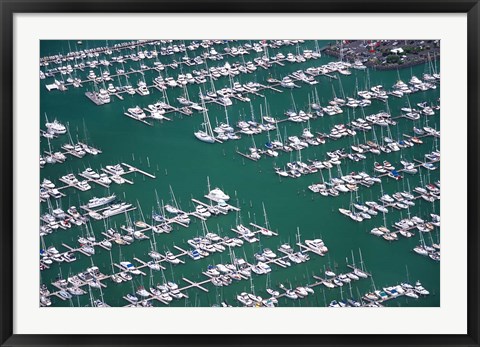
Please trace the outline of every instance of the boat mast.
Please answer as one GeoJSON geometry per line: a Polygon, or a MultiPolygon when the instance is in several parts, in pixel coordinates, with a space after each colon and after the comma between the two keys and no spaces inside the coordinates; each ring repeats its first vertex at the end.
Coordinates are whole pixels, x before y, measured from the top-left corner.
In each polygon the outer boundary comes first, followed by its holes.
{"type": "Polygon", "coordinates": [[[179,209],[174,193],[172,188],[171,185],[169,185],[172,201],[175,206],[175,208],[178,210],[179,209]]]}
{"type": "Polygon", "coordinates": [[[138,198],[137,200],[137,204],[139,208],[142,220],[143,223],[145,221],[145,217],[144,217],[142,209],[140,204],[139,203],[138,198]]]}
{"type": "Polygon", "coordinates": [[[292,102],[295,114],[296,112],[297,114],[297,110],[295,102],[293,95],[293,93],[291,93],[292,102]]]}
{"type": "Polygon", "coordinates": [[[267,230],[270,230],[270,226],[268,221],[267,214],[266,212],[264,203],[262,201],[263,213],[264,211],[265,226],[267,230]]]}
{"type": "Polygon", "coordinates": [[[110,259],[112,270],[112,274],[116,273],[115,272],[113,264],[112,252],[110,248],[109,255],[110,255],[110,259]]]}
{"type": "Polygon", "coordinates": [[[210,121],[208,114],[208,109],[206,108],[204,99],[202,97],[202,104],[204,119],[204,123],[205,133],[211,137],[214,138],[214,136],[210,121]]]}
{"type": "Polygon", "coordinates": [[[297,225],[297,232],[298,242],[300,245],[301,241],[301,237],[299,228],[297,225]]]}
{"type": "Polygon", "coordinates": [[[75,144],[73,142],[69,128],[69,124],[67,121],[66,127],[68,135],[70,142],[71,145],[75,144]]]}
{"type": "Polygon", "coordinates": [[[363,258],[362,255],[361,250],[359,247],[360,262],[361,270],[364,271],[365,271],[364,266],[363,258]]]}
{"type": "Polygon", "coordinates": [[[228,111],[227,113],[227,108],[228,107],[224,106],[225,111],[226,125],[229,126],[230,126],[229,122],[228,111]]]}
{"type": "Polygon", "coordinates": [[[87,286],[89,287],[89,294],[91,307],[94,307],[93,299],[91,290],[91,286],[87,286]]]}

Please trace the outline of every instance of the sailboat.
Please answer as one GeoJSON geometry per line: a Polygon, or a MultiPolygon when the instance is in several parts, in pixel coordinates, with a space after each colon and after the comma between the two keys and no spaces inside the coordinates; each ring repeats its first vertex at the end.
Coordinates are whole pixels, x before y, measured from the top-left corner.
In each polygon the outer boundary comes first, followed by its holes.
{"type": "Polygon", "coordinates": [[[271,157],[277,157],[279,153],[275,150],[273,149],[274,145],[272,143],[271,139],[270,132],[267,132],[267,143],[266,141],[265,146],[267,149],[265,152],[265,154],[271,157]]]}
{"type": "MultiPolygon", "coordinates": [[[[165,210],[170,213],[175,214],[177,215],[173,218],[175,218],[177,222],[187,225],[190,223],[190,219],[188,215],[184,212],[181,209],[175,197],[172,187],[170,185],[170,192],[172,200],[173,205],[165,205],[165,210]]],[[[163,231],[166,231],[165,227],[163,231]]]]}
{"type": "Polygon", "coordinates": [[[201,141],[208,143],[213,143],[215,142],[215,138],[212,129],[208,115],[208,111],[206,107],[205,106],[205,102],[202,98],[202,104],[204,119],[204,123],[203,121],[202,125],[204,128],[204,130],[200,130],[196,132],[194,132],[195,137],[201,141]]]}
{"type": "Polygon", "coordinates": [[[277,123],[277,121],[273,116],[269,116],[268,104],[267,103],[267,99],[265,96],[265,116],[262,116],[262,119],[266,122],[273,125],[277,123]]]}
{"type": "Polygon", "coordinates": [[[267,290],[266,288],[267,293],[273,297],[279,296],[280,294],[280,292],[276,290],[270,288],[272,288],[271,282],[270,273],[267,274],[266,286],[267,290]]]}
{"type": "MultiPolygon", "coordinates": [[[[94,155],[98,155],[96,154],[102,153],[100,151],[95,148],[88,145],[87,129],[85,124],[85,120],[83,119],[84,137],[86,138],[84,139],[85,143],[81,146],[85,152],[94,155]]],[[[69,135],[70,137],[70,132],[69,135]]],[[[78,151],[77,152],[78,154],[78,151]]]]}
{"type": "MultiPolygon", "coordinates": [[[[354,269],[353,273],[359,277],[363,278],[367,278],[368,276],[369,275],[365,272],[364,267],[363,259],[362,256],[361,251],[359,248],[360,260],[360,268],[358,268],[353,264],[354,269]]],[[[353,252],[352,254],[352,262],[353,260],[353,252]]]]}
{"type": "Polygon", "coordinates": [[[429,254],[428,250],[427,250],[425,242],[423,236],[421,232],[419,232],[420,242],[421,243],[417,246],[413,248],[413,251],[418,254],[424,256],[428,256],[429,254]]]}
{"type": "Polygon", "coordinates": [[[217,133],[217,138],[224,141],[231,139],[240,139],[240,136],[235,134],[234,129],[229,123],[228,113],[227,112],[227,108],[225,107],[224,106],[225,112],[226,123],[220,123],[213,131],[217,133]]]}
{"type": "Polygon", "coordinates": [[[255,140],[254,139],[252,134],[251,136],[253,145],[254,146],[249,148],[250,154],[246,155],[255,161],[261,159],[261,153],[256,146],[255,140]]]}
{"type": "Polygon", "coordinates": [[[112,275],[110,276],[112,281],[116,283],[120,283],[124,281],[124,279],[120,276],[116,274],[115,275],[115,270],[113,266],[113,262],[112,253],[110,249],[109,253],[110,257],[110,261],[112,270],[112,275]]]}
{"type": "Polygon", "coordinates": [[[322,116],[323,118],[324,114],[323,111],[318,94],[317,88],[316,87],[312,93],[312,102],[308,104],[312,111],[313,110],[315,115],[318,116],[322,116]]]}
{"type": "Polygon", "coordinates": [[[262,202],[263,211],[264,215],[265,223],[265,228],[263,228],[263,227],[259,229],[260,233],[265,236],[272,236],[273,234],[271,230],[270,231],[270,226],[268,221],[266,212],[264,203],[262,202]]]}

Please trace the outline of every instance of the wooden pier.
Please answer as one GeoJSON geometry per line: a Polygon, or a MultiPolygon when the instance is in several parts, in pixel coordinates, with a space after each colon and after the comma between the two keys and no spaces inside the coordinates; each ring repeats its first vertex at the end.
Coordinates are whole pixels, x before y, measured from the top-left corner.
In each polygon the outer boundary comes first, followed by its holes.
{"type": "Polygon", "coordinates": [[[153,179],[157,178],[156,177],[155,175],[148,173],[138,168],[132,166],[126,163],[123,163],[122,161],[122,165],[123,165],[129,169],[129,172],[138,172],[144,175],[153,179]]]}
{"type": "Polygon", "coordinates": [[[140,119],[137,117],[135,117],[130,114],[126,112],[125,111],[124,115],[135,120],[145,124],[149,126],[153,126],[152,124],[142,119],[140,119]]]}

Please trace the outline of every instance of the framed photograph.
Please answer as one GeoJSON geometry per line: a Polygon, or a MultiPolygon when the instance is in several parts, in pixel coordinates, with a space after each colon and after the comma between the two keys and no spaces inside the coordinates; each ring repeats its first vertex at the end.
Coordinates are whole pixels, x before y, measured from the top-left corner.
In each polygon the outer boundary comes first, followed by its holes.
{"type": "Polygon", "coordinates": [[[479,2],[363,3],[321,1],[293,3],[260,1],[250,8],[247,3],[187,2],[2,2],[1,79],[2,131],[1,210],[2,234],[1,346],[38,345],[370,345],[478,345],[478,167],[479,2]]]}

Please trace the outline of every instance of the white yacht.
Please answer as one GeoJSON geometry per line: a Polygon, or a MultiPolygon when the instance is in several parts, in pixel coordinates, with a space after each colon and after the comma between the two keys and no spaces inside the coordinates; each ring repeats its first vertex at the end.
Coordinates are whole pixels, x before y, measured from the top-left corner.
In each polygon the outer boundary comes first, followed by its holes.
{"type": "Polygon", "coordinates": [[[89,178],[96,179],[100,178],[100,175],[92,169],[90,168],[88,168],[82,172],[83,175],[89,178]]]}
{"type": "Polygon", "coordinates": [[[147,87],[145,82],[142,81],[138,83],[138,87],[137,91],[141,96],[145,96],[150,94],[148,87],[147,87]]]}
{"type": "Polygon", "coordinates": [[[111,94],[115,94],[117,91],[116,87],[111,83],[108,86],[107,91],[111,94]]]}
{"type": "Polygon", "coordinates": [[[414,288],[415,292],[421,295],[428,295],[430,294],[428,290],[427,290],[421,285],[420,281],[417,281],[414,288]]]}
{"type": "Polygon", "coordinates": [[[147,117],[146,116],[143,110],[138,106],[136,106],[136,107],[128,109],[128,114],[134,118],[137,119],[142,120],[147,117]]]}
{"type": "Polygon", "coordinates": [[[165,255],[165,259],[172,264],[179,264],[180,262],[180,260],[174,256],[172,252],[168,251],[167,251],[165,255]]]}
{"type": "Polygon", "coordinates": [[[411,80],[410,78],[409,84],[414,85],[419,85],[423,83],[418,77],[414,76],[412,76],[411,80]]]}
{"type": "Polygon", "coordinates": [[[317,252],[324,253],[328,251],[328,249],[325,245],[322,239],[315,239],[313,240],[305,240],[305,244],[312,249],[317,252]]]}
{"type": "Polygon", "coordinates": [[[101,245],[106,248],[109,249],[113,248],[112,247],[112,243],[109,240],[105,239],[101,241],[100,244],[101,245]]]}
{"type": "Polygon", "coordinates": [[[287,290],[285,294],[287,298],[294,299],[298,299],[298,295],[294,292],[296,291],[288,290],[287,290]]]}
{"type": "Polygon", "coordinates": [[[93,197],[95,198],[90,199],[88,203],[87,202],[87,207],[91,209],[92,208],[94,208],[102,206],[108,204],[112,202],[116,199],[116,197],[113,193],[113,195],[105,197],[99,198],[93,197]]]}
{"type": "Polygon", "coordinates": [[[100,173],[99,182],[100,182],[104,184],[109,185],[111,182],[110,178],[104,173],[102,173],[101,175],[100,173]]]}
{"type": "Polygon", "coordinates": [[[134,88],[132,86],[128,85],[124,87],[125,91],[130,95],[134,95],[136,92],[134,88]]]}
{"type": "Polygon", "coordinates": [[[44,179],[41,185],[44,188],[51,189],[55,188],[55,184],[50,181],[51,180],[45,179],[44,179]]]}
{"type": "Polygon", "coordinates": [[[47,127],[48,131],[54,134],[65,134],[66,132],[66,127],[56,119],[52,122],[48,122],[44,125],[47,127]]]}
{"type": "Polygon", "coordinates": [[[129,204],[123,202],[119,204],[115,204],[111,206],[110,207],[110,208],[102,212],[102,215],[105,217],[109,217],[115,215],[116,215],[125,211],[133,205],[129,204]]]}
{"type": "Polygon", "coordinates": [[[292,81],[290,77],[287,76],[283,78],[281,82],[281,86],[287,88],[294,88],[295,86],[294,82],[292,81]]]}
{"type": "Polygon", "coordinates": [[[260,262],[257,263],[257,268],[258,266],[261,270],[262,268],[263,273],[268,273],[272,271],[270,266],[269,265],[265,263],[260,261],[260,262]]]}
{"type": "Polygon", "coordinates": [[[356,60],[352,66],[352,68],[357,69],[358,69],[362,70],[367,68],[361,61],[357,60],[357,62],[356,60]]]}
{"type": "Polygon", "coordinates": [[[87,180],[83,180],[85,181],[81,181],[77,183],[77,186],[80,190],[85,191],[90,190],[91,188],[91,187],[88,182],[87,180]]]}
{"type": "Polygon", "coordinates": [[[211,216],[211,214],[205,206],[201,205],[197,205],[196,208],[196,212],[201,216],[207,218],[211,216]]]}
{"type": "Polygon", "coordinates": [[[74,174],[66,174],[68,175],[62,176],[62,180],[68,184],[73,185],[78,183],[78,179],[76,178],[74,174]]]}
{"type": "Polygon", "coordinates": [[[97,76],[96,75],[94,71],[92,70],[90,70],[88,76],[87,75],[88,79],[95,80],[97,76]]]}
{"type": "Polygon", "coordinates": [[[229,196],[225,194],[222,190],[217,187],[210,191],[206,197],[209,199],[217,202],[224,201],[224,202],[229,200],[230,198],[229,196]]]}
{"type": "Polygon", "coordinates": [[[165,79],[165,83],[168,85],[166,86],[173,87],[177,87],[178,85],[176,81],[173,77],[168,77],[166,78],[165,79]]]}
{"type": "Polygon", "coordinates": [[[151,269],[156,271],[160,271],[160,268],[161,270],[160,264],[157,263],[153,261],[149,261],[147,264],[147,266],[151,269]]]}
{"type": "Polygon", "coordinates": [[[127,271],[133,274],[137,274],[136,275],[141,273],[131,262],[127,261],[122,261],[119,265],[127,271]]]}
{"type": "Polygon", "coordinates": [[[277,257],[277,256],[271,249],[265,248],[267,249],[264,249],[262,254],[267,258],[268,258],[272,259],[277,257]]]}
{"type": "Polygon", "coordinates": [[[209,143],[213,143],[215,142],[215,138],[204,131],[200,130],[201,131],[194,132],[195,137],[201,141],[209,143]]]}
{"type": "Polygon", "coordinates": [[[150,117],[152,117],[154,119],[160,120],[165,119],[164,113],[165,115],[165,110],[162,108],[158,108],[160,109],[150,110],[150,117]]]}
{"type": "Polygon", "coordinates": [[[125,183],[125,179],[122,176],[118,175],[114,175],[110,177],[111,180],[117,184],[121,184],[125,183]]]}
{"type": "Polygon", "coordinates": [[[115,164],[117,165],[108,165],[107,164],[106,169],[118,175],[125,173],[124,169],[123,168],[120,164],[115,164]]]}
{"type": "Polygon", "coordinates": [[[111,99],[110,100],[110,95],[108,91],[104,89],[100,89],[100,90],[97,96],[98,98],[103,104],[110,103],[111,99]]]}

